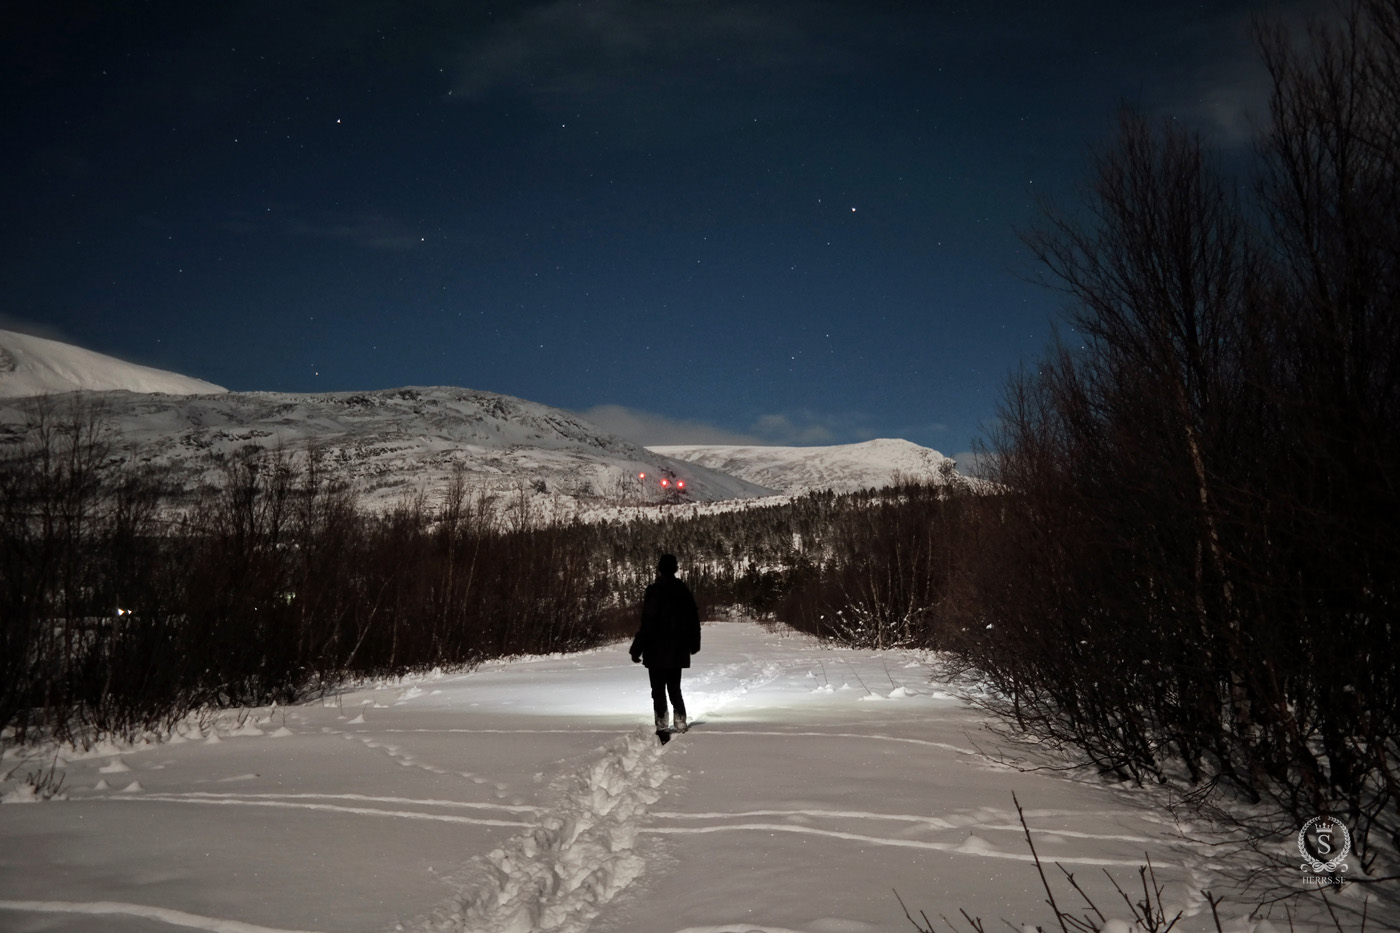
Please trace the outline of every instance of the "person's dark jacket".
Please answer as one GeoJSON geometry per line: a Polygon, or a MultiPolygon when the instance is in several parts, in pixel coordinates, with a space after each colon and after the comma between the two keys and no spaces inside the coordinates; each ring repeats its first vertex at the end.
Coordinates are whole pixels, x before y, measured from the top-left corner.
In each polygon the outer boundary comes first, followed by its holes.
{"type": "Polygon", "coordinates": [[[640,656],[646,668],[689,668],[691,655],[699,652],[701,635],[699,614],[694,598],[686,584],[675,576],[662,576],[646,588],[643,602],[641,624],[629,651],[634,660],[640,656]]]}

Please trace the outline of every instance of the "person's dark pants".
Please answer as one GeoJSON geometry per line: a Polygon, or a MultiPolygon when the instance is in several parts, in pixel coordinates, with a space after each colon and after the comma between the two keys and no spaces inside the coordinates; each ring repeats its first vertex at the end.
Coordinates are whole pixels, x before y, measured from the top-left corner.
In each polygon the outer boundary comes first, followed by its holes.
{"type": "Polygon", "coordinates": [[[682,668],[648,668],[651,687],[655,716],[658,721],[666,720],[667,716],[667,695],[677,717],[686,717],[686,711],[681,692],[682,668]]]}

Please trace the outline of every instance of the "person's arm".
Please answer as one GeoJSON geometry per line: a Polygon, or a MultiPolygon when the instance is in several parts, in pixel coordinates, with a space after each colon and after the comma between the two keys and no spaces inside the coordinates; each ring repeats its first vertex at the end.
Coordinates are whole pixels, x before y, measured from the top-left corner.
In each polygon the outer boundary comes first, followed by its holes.
{"type": "Polygon", "coordinates": [[[653,589],[649,587],[644,596],[639,627],[629,650],[630,655],[634,663],[639,663],[642,659],[642,655],[650,639],[651,632],[654,627],[655,605],[653,589]]]}
{"type": "Polygon", "coordinates": [[[686,593],[690,626],[692,635],[690,649],[690,654],[699,654],[701,645],[701,628],[698,607],[691,593],[687,587],[686,593]]]}

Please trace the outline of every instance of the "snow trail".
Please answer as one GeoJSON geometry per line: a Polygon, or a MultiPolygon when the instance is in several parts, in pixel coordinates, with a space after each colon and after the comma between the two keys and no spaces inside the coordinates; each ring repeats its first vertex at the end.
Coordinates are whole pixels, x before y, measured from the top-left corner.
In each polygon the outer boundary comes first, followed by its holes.
{"type": "Polygon", "coordinates": [[[308,931],[279,929],[237,921],[202,916],[174,909],[111,901],[81,902],[0,900],[0,910],[25,911],[40,913],[79,914],[102,916],[124,916],[155,920],[168,925],[205,930],[211,933],[312,933],[308,931]]]}
{"type": "MultiPolygon", "coordinates": [[[[246,797],[237,795],[147,794],[142,796],[112,796],[107,799],[125,802],[199,804],[205,805],[308,810],[356,815],[498,827],[522,827],[531,825],[522,821],[462,816],[453,814],[431,813],[413,810],[392,810],[374,807],[337,805],[330,803],[283,799],[246,797]]],[[[419,801],[428,805],[436,805],[431,801],[419,801]]]]}
{"type": "Polygon", "coordinates": [[[514,805],[502,803],[413,798],[393,796],[382,796],[352,793],[331,794],[327,793],[278,793],[242,794],[203,792],[164,793],[161,798],[169,800],[188,798],[193,801],[204,800],[237,799],[254,801],[262,799],[295,801],[300,800],[345,800],[372,803],[390,803],[443,808],[485,810],[499,810],[517,813],[536,813],[541,808],[529,805],[514,805]]]}
{"type": "Polygon", "coordinates": [[[529,829],[476,861],[467,873],[454,906],[431,921],[430,929],[511,933],[584,933],[602,909],[646,870],[646,861],[634,845],[649,807],[659,799],[661,786],[670,774],[660,760],[664,752],[654,735],[640,728],[604,745],[597,753],[555,782],[556,803],[529,829]]]}
{"type": "MultiPolygon", "coordinates": [[[[982,824],[934,816],[864,811],[814,808],[810,809],[774,809],[725,812],[700,812],[656,811],[651,814],[654,819],[687,820],[715,820],[762,817],[869,820],[899,822],[923,826],[936,830],[966,831],[970,828],[986,831],[1011,832],[1021,837],[1025,829],[1018,824],[982,824]]],[[[1151,836],[1093,833],[1059,829],[1038,830],[1038,835],[1091,840],[1108,840],[1147,844],[1155,841],[1151,836]]],[[[684,833],[684,828],[667,828],[657,827],[648,831],[684,833]]],[[[711,831],[744,828],[742,823],[702,830],[711,831]]]]}
{"type": "Polygon", "coordinates": [[[840,738],[867,741],[880,741],[943,749],[962,755],[977,756],[981,753],[967,746],[915,738],[894,736],[872,733],[858,733],[827,731],[771,731],[728,729],[721,734],[729,736],[792,737],[807,737],[827,739],[840,738]]]}
{"type": "MultiPolygon", "coordinates": [[[[887,847],[919,849],[1023,862],[1034,862],[1034,857],[1029,852],[1000,850],[973,835],[958,843],[929,841],[872,835],[800,825],[773,823],[736,823],[716,826],[692,827],[649,827],[642,832],[660,835],[699,835],[728,832],[759,832],[771,835],[785,833],[789,834],[815,836],[887,847]]],[[[1068,864],[1092,866],[1116,866],[1134,868],[1141,864],[1141,859],[1108,859],[1089,856],[1074,855],[1058,859],[1068,864]]]]}
{"type": "MultiPolygon", "coordinates": [[[[1209,825],[1180,823],[1148,793],[1059,768],[1012,768],[983,712],[954,698],[928,655],[833,648],[796,635],[745,623],[712,623],[684,688],[695,731],[662,748],[652,731],[648,680],[619,647],[576,655],[515,659],[470,672],[358,687],[328,701],[190,723],[168,739],[0,755],[0,848],[0,930],[195,929],[218,933],[525,933],[865,933],[909,927],[892,888],[915,910],[1043,925],[1044,895],[1011,800],[1018,797],[1043,863],[1065,865],[1116,924],[1126,911],[1109,877],[1131,884],[1149,854],[1182,933],[1215,929],[1202,890],[1228,895],[1226,930],[1263,933],[1229,880],[1251,870],[1214,846],[1209,825]],[[24,775],[52,762],[65,772],[64,792],[48,801],[25,791],[24,775]],[[843,676],[879,690],[843,689],[843,676]]],[[[1292,925],[1302,933],[1334,929],[1296,904],[1292,925]]],[[[1333,903],[1356,914],[1367,892],[1346,888],[1333,903]]],[[[1400,929],[1393,911],[1375,929],[1400,929]]],[[[1274,880],[1297,885],[1296,866],[1274,880]]]]}

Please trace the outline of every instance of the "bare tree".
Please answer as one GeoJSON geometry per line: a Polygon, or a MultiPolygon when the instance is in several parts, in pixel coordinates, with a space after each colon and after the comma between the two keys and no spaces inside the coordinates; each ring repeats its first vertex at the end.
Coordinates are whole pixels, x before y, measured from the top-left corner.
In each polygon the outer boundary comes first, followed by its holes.
{"type": "Polygon", "coordinates": [[[1068,297],[1071,335],[1009,386],[994,454],[1007,512],[989,537],[1006,585],[984,584],[993,627],[971,650],[1005,688],[1018,723],[1076,743],[1103,768],[1136,777],[1160,776],[1168,758],[1184,761],[1195,779],[1224,782],[1254,799],[1268,797],[1294,818],[1334,812],[1346,817],[1365,864],[1375,857],[1371,833],[1397,837],[1400,684],[1388,659],[1396,653],[1396,524],[1400,519],[1400,106],[1400,1],[1358,0],[1339,25],[1314,25],[1301,45],[1271,27],[1261,30],[1261,49],[1275,83],[1270,125],[1261,139],[1258,202],[1244,206],[1210,164],[1198,138],[1171,123],[1156,126],[1128,111],[1113,142],[1095,161],[1082,210],[1052,211],[1027,242],[1068,297]]]}

